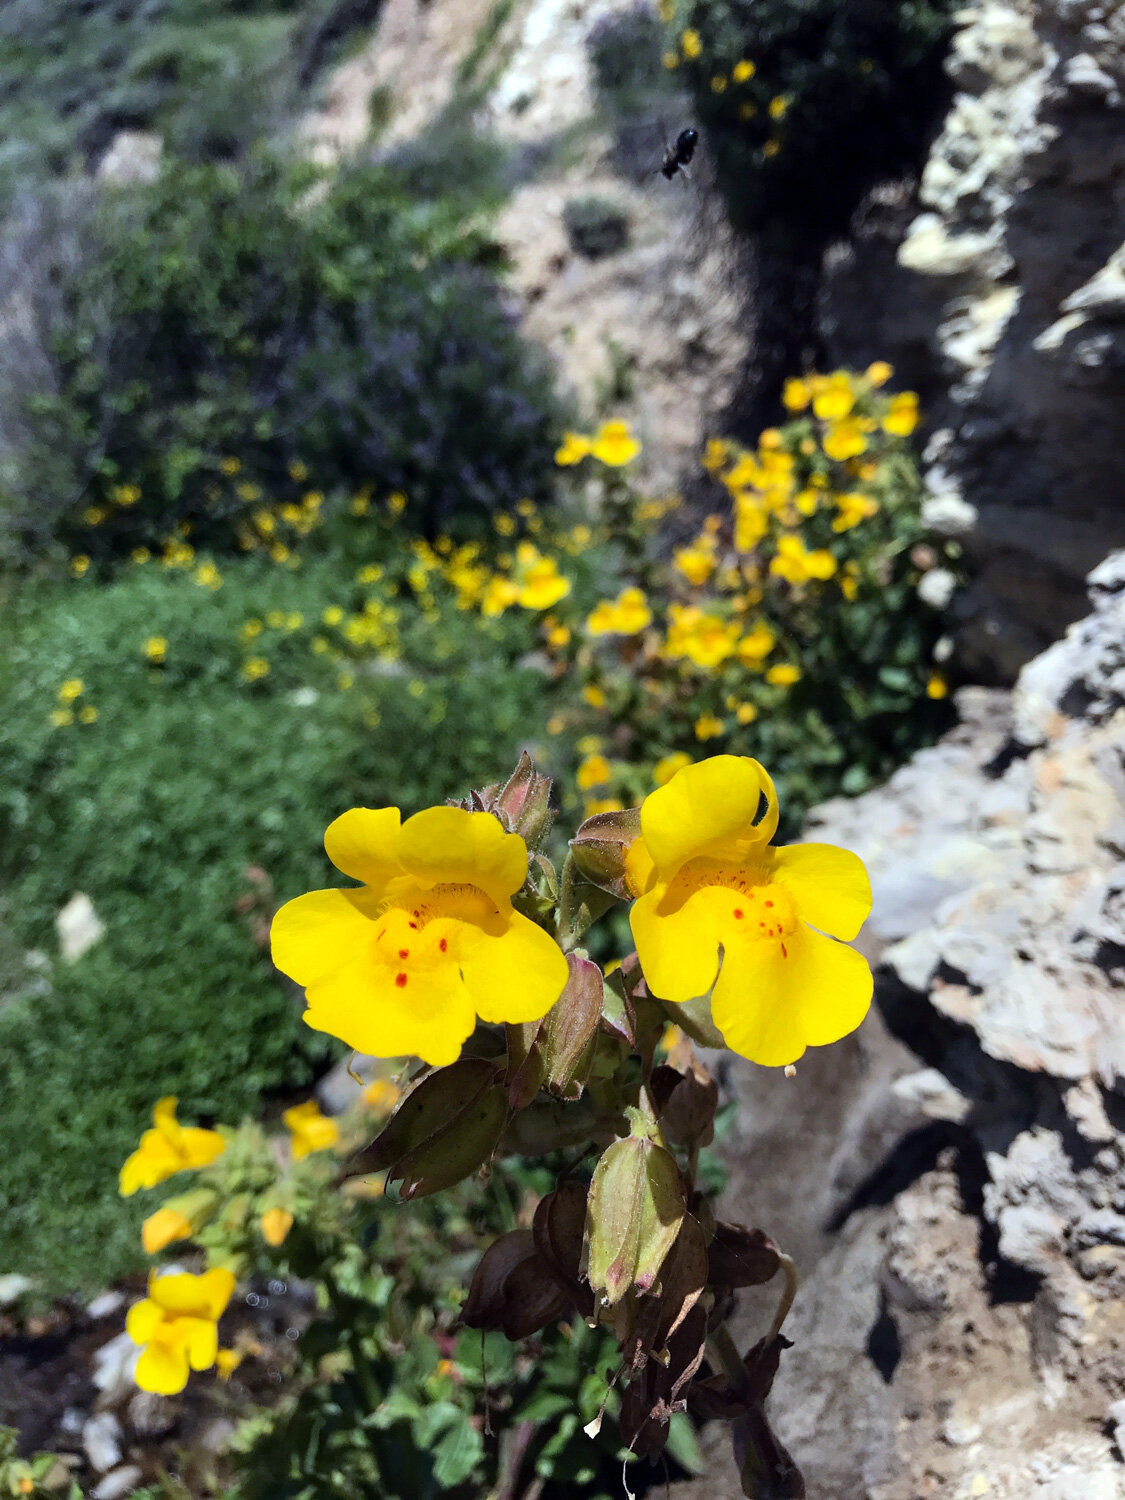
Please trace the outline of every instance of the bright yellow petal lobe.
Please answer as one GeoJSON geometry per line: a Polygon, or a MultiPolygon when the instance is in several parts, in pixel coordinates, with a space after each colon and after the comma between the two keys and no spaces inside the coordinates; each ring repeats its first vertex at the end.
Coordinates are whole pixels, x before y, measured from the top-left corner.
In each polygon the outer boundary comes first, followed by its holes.
{"type": "Polygon", "coordinates": [[[126,1330],[133,1341],[138,1344],[145,1344],[153,1337],[163,1318],[162,1310],[151,1300],[146,1298],[132,1306],[127,1313],[126,1330]]]}
{"type": "Polygon", "coordinates": [[[766,844],[776,831],[778,816],[776,793],[771,780],[760,763],[748,757],[716,756],[682,768],[669,782],[646,797],[642,807],[641,823],[643,839],[661,876],[666,879],[687,860],[702,855],[732,854],[766,844]],[[758,819],[763,797],[767,803],[765,813],[758,819]]]}
{"type": "Polygon", "coordinates": [[[379,809],[357,808],[347,811],[330,824],[325,834],[325,849],[334,866],[343,873],[369,886],[378,887],[398,873],[397,847],[401,820],[399,810],[393,807],[379,809]]]}
{"type": "Polygon", "coordinates": [[[275,915],[271,929],[272,954],[275,965],[299,984],[310,986],[368,950],[374,939],[372,920],[379,907],[366,890],[324,890],[308,893],[285,904],[275,915]]]}
{"type": "Polygon", "coordinates": [[[400,858],[405,871],[429,883],[474,885],[487,893],[499,905],[522,886],[527,874],[527,848],[521,836],[506,833],[498,820],[489,813],[465,811],[454,807],[434,807],[414,815],[403,825],[400,840],[400,858]]]}
{"type": "Polygon", "coordinates": [[[159,1343],[154,1343],[147,1346],[139,1358],[135,1374],[136,1382],[141,1389],[154,1394],[173,1395],[183,1391],[187,1384],[189,1368],[186,1356],[181,1350],[159,1343]]]}
{"type": "Polygon", "coordinates": [[[142,1225],[142,1244],[146,1254],[155,1255],[172,1243],[189,1237],[192,1231],[191,1221],[180,1211],[169,1208],[161,1208],[147,1218],[142,1225]]]}
{"type": "Polygon", "coordinates": [[[485,1021],[518,1024],[538,1019],[549,1010],[566,985],[568,974],[566,960],[553,937],[522,914],[512,913],[504,924],[498,919],[494,932],[489,932],[467,950],[461,965],[465,983],[478,1015],[485,1021]]]}
{"type": "Polygon", "coordinates": [[[855,938],[871,911],[872,899],[870,880],[862,860],[852,852],[828,844],[790,845],[773,851],[773,878],[792,898],[802,920],[836,938],[849,942],[855,938]]]}
{"type": "Polygon", "coordinates": [[[725,951],[723,968],[712,996],[712,1016],[730,1049],[764,1066],[784,1066],[797,1060],[809,1045],[828,1045],[856,1029],[869,1009],[873,987],[872,972],[864,959],[853,949],[800,925],[781,942],[741,942],[735,939],[725,951]]]}
{"type": "Polygon", "coordinates": [[[266,1243],[275,1248],[283,1244],[294,1222],[294,1217],[292,1213],[280,1207],[276,1206],[265,1211],[261,1217],[261,1231],[266,1243]]]}

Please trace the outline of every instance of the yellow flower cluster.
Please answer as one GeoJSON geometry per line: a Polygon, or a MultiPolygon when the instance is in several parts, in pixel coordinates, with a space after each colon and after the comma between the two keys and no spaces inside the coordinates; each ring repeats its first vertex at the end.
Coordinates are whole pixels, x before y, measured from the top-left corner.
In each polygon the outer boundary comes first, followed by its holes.
{"type": "Polygon", "coordinates": [[[555,454],[556,464],[563,467],[576,465],[588,456],[611,468],[622,468],[637,457],[641,450],[641,445],[625,421],[611,420],[602,424],[597,433],[589,436],[571,431],[565,432],[563,442],[555,454]]]}
{"type": "Polygon", "coordinates": [[[61,684],[57,693],[57,706],[50,712],[50,722],[54,728],[65,728],[77,723],[88,725],[93,724],[98,719],[98,712],[95,706],[87,701],[79,706],[77,702],[85,693],[85,684],[81,678],[69,678],[61,684]]]}

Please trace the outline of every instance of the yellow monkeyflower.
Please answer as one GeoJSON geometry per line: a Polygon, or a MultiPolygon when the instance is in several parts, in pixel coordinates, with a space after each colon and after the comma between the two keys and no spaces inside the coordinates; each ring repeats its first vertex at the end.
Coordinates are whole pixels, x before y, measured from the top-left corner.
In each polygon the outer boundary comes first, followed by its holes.
{"type": "Polygon", "coordinates": [[[568,645],[571,639],[571,632],[569,627],[557,621],[549,623],[545,622],[545,641],[549,649],[556,651],[562,651],[568,645]]]}
{"type": "Polygon", "coordinates": [[[84,681],[79,678],[73,678],[65,681],[59,688],[57,696],[60,701],[66,703],[72,702],[84,692],[84,681]]]}
{"type": "Polygon", "coordinates": [[[901,392],[892,398],[889,409],[882,422],[884,430],[894,435],[903,437],[911,435],[919,424],[920,419],[918,397],[914,392],[901,392]]]}
{"type": "Polygon", "coordinates": [[[154,1127],[145,1131],[136,1150],[127,1159],[119,1172],[119,1191],[122,1196],[130,1196],[140,1188],[152,1188],[182,1170],[207,1166],[224,1151],[226,1144],[224,1137],[218,1131],[179,1125],[175,1113],[177,1100],[173,1095],[158,1100],[153,1112],[154,1127]]]}
{"type": "Polygon", "coordinates": [[[590,449],[591,455],[605,465],[615,468],[625,466],[641,452],[641,444],[633,436],[628,424],[619,420],[605,422],[594,437],[590,449]]]}
{"type": "Polygon", "coordinates": [[[934,673],[929,677],[926,687],[927,697],[936,700],[944,699],[948,694],[949,690],[947,679],[941,673],[934,673]]]}
{"type": "Polygon", "coordinates": [[[144,565],[151,559],[151,553],[149,548],[143,546],[132,549],[130,556],[132,562],[139,565],[144,565]]]}
{"type": "Polygon", "coordinates": [[[837,371],[832,376],[816,378],[813,402],[813,409],[816,416],[823,421],[834,422],[849,416],[853,409],[855,401],[855,392],[850,375],[845,371],[837,371]]]}
{"type": "Polygon", "coordinates": [[[806,381],[798,378],[790,378],[785,383],[782,396],[783,403],[789,411],[796,412],[806,410],[812,395],[810,386],[806,381]]]}
{"type": "Polygon", "coordinates": [[[243,678],[249,682],[254,682],[268,675],[270,671],[270,664],[268,660],[259,656],[253,656],[244,662],[241,670],[243,678]]]}
{"type": "Polygon", "coordinates": [[[171,1396],[185,1389],[190,1369],[205,1370],[215,1363],[218,1351],[217,1324],[233,1293],[236,1279],[230,1269],[216,1268],[197,1276],[187,1273],[161,1275],[154,1271],[149,1275],[148,1296],[129,1310],[125,1324],[132,1342],[144,1346],[136,1370],[136,1382],[144,1391],[171,1396]]]}
{"type": "Polygon", "coordinates": [[[221,471],[226,475],[233,477],[241,471],[242,465],[240,460],[234,456],[227,456],[222,459],[219,466],[221,471]]]}
{"type": "Polygon", "coordinates": [[[712,91],[717,94],[724,93],[728,85],[728,81],[726,77],[722,75],[714,75],[710,81],[710,86],[712,91]]]}
{"type": "Polygon", "coordinates": [[[522,541],[517,548],[515,573],[516,601],[523,609],[539,611],[550,608],[571,592],[571,580],[559,572],[556,560],[542,555],[531,541],[522,541]]]}
{"type": "Polygon", "coordinates": [[[601,813],[623,811],[624,805],[620,798],[609,797],[587,799],[584,806],[584,817],[589,818],[601,813]]]}
{"type": "Polygon", "coordinates": [[[781,121],[787,113],[791,102],[787,96],[781,95],[772,98],[768,107],[769,117],[775,121],[781,121]]]}
{"type": "Polygon", "coordinates": [[[736,653],[740,662],[749,669],[757,670],[776,645],[776,635],[764,622],[758,620],[750,631],[739,639],[736,648],[736,653]]]}
{"type": "Polygon", "coordinates": [[[67,727],[73,724],[74,720],[74,715],[72,710],[68,709],[54,709],[50,716],[50,721],[54,727],[67,727]]]}
{"type": "Polygon", "coordinates": [[[325,624],[333,627],[339,624],[344,618],[345,611],[338,604],[326,607],[322,614],[322,619],[325,624]]]}
{"type": "Polygon", "coordinates": [[[591,635],[616,634],[634,635],[645,629],[651,623],[653,616],[644,593],[640,588],[632,587],[623,590],[615,601],[601,601],[587,619],[586,628],[591,635]]]}
{"type": "Polygon", "coordinates": [[[680,770],[685,766],[692,764],[692,757],[683,751],[672,753],[660,759],[653,768],[653,778],[655,785],[659,787],[664,785],[680,770]]]}
{"type": "Polygon", "coordinates": [[[882,386],[893,376],[894,370],[892,365],[885,361],[874,361],[865,372],[866,378],[872,386],[878,388],[882,386]]]}
{"type": "Polygon", "coordinates": [[[285,1110],[282,1117],[292,1136],[291,1147],[294,1158],[300,1160],[315,1152],[331,1148],[339,1138],[339,1127],[335,1121],[323,1114],[315,1100],[309,1100],[285,1110]]]}
{"type": "Polygon", "coordinates": [[[702,52],[702,42],[697,31],[689,28],[684,30],[681,36],[681,48],[684,56],[689,59],[696,59],[702,52]]]}
{"type": "Polygon", "coordinates": [[[839,495],[836,500],[837,514],[831,523],[833,531],[841,533],[850,529],[877,513],[880,507],[877,500],[860,492],[850,492],[839,495]]]}
{"type": "Polygon", "coordinates": [[[307,989],[306,1023],[338,1037],[354,1049],[382,1057],[416,1055],[436,1066],[455,1061],[477,1020],[520,1024],[542,1017],[560,995],[568,977],[565,957],[551,936],[512,907],[511,897],[527,879],[527,849],[522,837],[506,833],[494,816],[446,806],[427,809],[402,822],[398,808],[352,809],[333,821],[325,835],[326,852],[339,870],[362,883],[357,889],[316,891],[289,902],[275,916],[271,932],[274,963],[307,989]]]}
{"type": "Polygon", "coordinates": [[[725,731],[725,722],[709,712],[699,716],[693,727],[696,738],[702,742],[722,735],[725,731]]]}
{"type": "Polygon", "coordinates": [[[607,701],[606,693],[601,687],[594,684],[586,684],[581,690],[581,697],[591,707],[599,709],[605,706],[607,701]]]}
{"type": "Polygon", "coordinates": [[[757,70],[753,61],[744,59],[736,63],[732,71],[732,78],[735,83],[740,84],[753,78],[757,70]]]}
{"type": "Polygon", "coordinates": [[[785,687],[793,685],[800,680],[802,673],[799,667],[791,663],[779,663],[768,670],[766,674],[766,681],[772,685],[785,687]]]}
{"type": "Polygon", "coordinates": [[[679,65],[679,57],[675,52],[667,51],[662,54],[661,62],[664,68],[670,71],[676,69],[679,65]]]}
{"type": "Polygon", "coordinates": [[[592,444],[589,438],[581,434],[569,430],[564,432],[562,445],[555,452],[555,463],[559,466],[573,466],[582,461],[591,451],[592,444]]]}
{"type": "Polygon", "coordinates": [[[86,704],[79,709],[78,714],[79,721],[84,724],[91,724],[97,721],[98,715],[96,707],[91,704],[86,704]]]}
{"type": "Polygon", "coordinates": [[[581,792],[599,786],[607,784],[612,778],[612,769],[608,760],[599,753],[589,754],[579,765],[576,774],[576,785],[581,792]]]}
{"type": "Polygon", "coordinates": [[[747,702],[739,702],[734,710],[738,725],[745,726],[753,722],[758,716],[758,710],[754,704],[747,702]]]}
{"type": "Polygon", "coordinates": [[[859,1026],[870,1005],[873,983],[868,962],[846,944],[856,937],[871,908],[871,889],[863,862],[853,853],[821,843],[770,848],[778,823],[777,793],[765,769],[752,758],[720,755],[685,768],[643,801],[640,835],[628,852],[625,877],[637,899],[629,915],[633,937],[649,991],[667,1001],[684,1002],[711,992],[712,1017],[730,1049],[757,1063],[779,1067],[796,1061],[808,1047],[838,1040],[859,1026]]]}
{"type": "Polygon", "coordinates": [[[79,554],[70,559],[69,570],[73,577],[79,578],[83,577],[88,570],[90,565],[90,559],[87,555],[79,554]]]}
{"type": "Polygon", "coordinates": [[[701,461],[705,470],[710,473],[715,473],[726,463],[730,455],[730,447],[726,441],[716,438],[712,438],[707,441],[701,461]]]}
{"type": "Polygon", "coordinates": [[[375,1078],[363,1090],[362,1098],[365,1105],[381,1114],[389,1114],[399,1099],[401,1091],[393,1081],[387,1078],[375,1078]]]}
{"type": "Polygon", "coordinates": [[[220,1380],[225,1382],[229,1380],[234,1372],[242,1363],[244,1356],[240,1351],[230,1348],[218,1348],[215,1360],[216,1370],[220,1380]]]}
{"type": "Polygon", "coordinates": [[[166,659],[168,644],[166,639],[162,636],[150,636],[143,644],[143,652],[147,660],[154,665],[163,665],[166,659]]]}
{"type": "Polygon", "coordinates": [[[189,1217],[180,1210],[167,1206],[159,1209],[144,1220],[141,1231],[143,1248],[147,1254],[154,1255],[175,1242],[189,1238],[194,1230],[189,1217]]]}
{"type": "Polygon", "coordinates": [[[793,584],[800,584],[811,579],[825,580],[833,576],[837,569],[836,559],[825,548],[809,552],[799,537],[785,534],[778,539],[777,554],[770,560],[770,574],[781,577],[793,584]]]}
{"type": "Polygon", "coordinates": [[[702,535],[690,546],[676,549],[674,553],[674,565],[694,587],[702,587],[708,580],[716,565],[715,541],[708,535],[702,535]]]}
{"type": "Polygon", "coordinates": [[[778,155],[781,149],[781,142],[775,138],[771,138],[766,141],[762,147],[762,153],[765,158],[772,158],[778,155]]]}
{"type": "Polygon", "coordinates": [[[861,422],[853,416],[835,421],[830,425],[821,442],[825,453],[831,459],[841,462],[857,456],[867,448],[867,439],[861,422]]]}
{"type": "MultiPolygon", "coordinates": [[[[270,1247],[277,1248],[284,1242],[294,1222],[294,1215],[287,1210],[278,1206],[267,1209],[261,1216],[260,1225],[263,1238],[270,1247]]],[[[296,1147],[293,1152],[296,1156],[296,1147]]]]}

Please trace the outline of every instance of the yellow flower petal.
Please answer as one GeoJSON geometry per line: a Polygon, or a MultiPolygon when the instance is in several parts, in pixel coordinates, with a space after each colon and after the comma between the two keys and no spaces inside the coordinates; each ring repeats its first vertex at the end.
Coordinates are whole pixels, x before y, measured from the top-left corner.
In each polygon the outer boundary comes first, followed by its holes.
{"type": "Polygon", "coordinates": [[[836,938],[849,942],[857,936],[872,907],[871,885],[863,861],[853,852],[826,844],[806,844],[783,847],[773,851],[772,878],[791,896],[800,920],[836,938]]]}
{"type": "Polygon", "coordinates": [[[469,948],[462,962],[462,973],[476,1011],[487,1022],[521,1024],[544,1016],[562,993],[568,978],[566,959],[555,941],[548,933],[522,914],[512,913],[503,928],[494,934],[487,927],[485,936],[469,948]]]}
{"type": "Polygon", "coordinates": [[[473,885],[486,892],[498,906],[505,906],[509,896],[519,889],[527,877],[527,848],[521,836],[506,833],[499,821],[489,813],[472,812],[449,806],[424,809],[403,823],[398,848],[403,869],[431,884],[446,883],[473,885]]]}
{"type": "Polygon", "coordinates": [[[213,1320],[190,1318],[177,1320],[187,1325],[185,1329],[187,1358],[191,1368],[198,1371],[206,1369],[215,1363],[218,1347],[217,1325],[213,1320]]]}
{"type": "Polygon", "coordinates": [[[224,1311],[236,1284],[234,1274],[226,1268],[215,1268],[198,1276],[188,1273],[165,1274],[151,1273],[149,1281],[149,1298],[167,1313],[215,1319],[224,1311]]]}
{"type": "Polygon", "coordinates": [[[641,822],[643,839],[659,871],[673,873],[687,860],[700,855],[738,854],[750,847],[767,844],[777,830],[778,806],[774,784],[760,763],[751,758],[721,755],[682,768],[666,785],[649,794],[642,807],[641,822]],[[766,812],[758,819],[763,795],[766,799],[766,812]]]}
{"type": "Polygon", "coordinates": [[[722,970],[712,996],[712,1016],[730,1049],[764,1066],[783,1066],[796,1061],[808,1045],[824,1045],[840,1039],[859,1026],[870,1005],[873,983],[870,967],[855,950],[802,926],[782,942],[769,940],[733,941],[725,951],[722,970]]]}
{"type": "Polygon", "coordinates": [[[457,1059],[462,1045],[475,1027],[474,1003],[455,965],[408,977],[407,985],[397,986],[395,974],[383,964],[372,964],[365,956],[349,962],[307,989],[308,1008],[303,1018],[310,1027],[338,1037],[355,1050],[379,1056],[417,1055],[437,1067],[457,1059]]]}
{"type": "Polygon", "coordinates": [[[191,1221],[181,1211],[165,1207],[158,1210],[143,1221],[142,1228],[142,1244],[146,1254],[155,1255],[172,1243],[190,1237],[192,1230],[191,1221]]]}
{"type": "Polygon", "coordinates": [[[148,1343],[163,1320],[163,1312],[149,1297],[131,1306],[126,1316],[126,1330],[133,1342],[142,1345],[148,1343]]]}
{"type": "Polygon", "coordinates": [[[630,925],[637,952],[643,954],[643,971],[649,991],[667,1001],[684,1002],[708,993],[718,970],[720,940],[717,905],[707,888],[695,892],[679,906],[669,903],[665,887],[661,885],[639,898],[630,910],[630,925]]]}
{"type": "Polygon", "coordinates": [[[136,1382],[141,1389],[155,1394],[166,1395],[179,1394],[186,1386],[189,1372],[188,1361],[185,1353],[160,1343],[152,1343],[147,1346],[139,1358],[135,1374],[136,1382]]]}
{"type": "Polygon", "coordinates": [[[400,813],[397,807],[379,809],[355,808],[344,813],[330,824],[325,834],[325,850],[335,867],[352,878],[376,888],[400,872],[397,852],[400,829],[400,813]]]}
{"type": "Polygon", "coordinates": [[[378,899],[369,890],[323,890],[308,893],[285,903],[274,916],[270,931],[272,958],[277,968],[303,986],[312,985],[367,951],[375,938],[373,920],[378,908],[378,899]]]}

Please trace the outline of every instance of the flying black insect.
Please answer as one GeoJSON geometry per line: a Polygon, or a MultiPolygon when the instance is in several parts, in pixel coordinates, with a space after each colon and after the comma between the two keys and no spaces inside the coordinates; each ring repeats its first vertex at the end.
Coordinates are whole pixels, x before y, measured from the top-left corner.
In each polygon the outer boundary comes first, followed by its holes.
{"type": "Polygon", "coordinates": [[[658,169],[667,180],[672,180],[678,172],[683,172],[685,179],[688,175],[687,168],[693,158],[698,141],[698,132],[693,128],[687,128],[680,132],[674,144],[666,146],[662,163],[658,169]]]}

